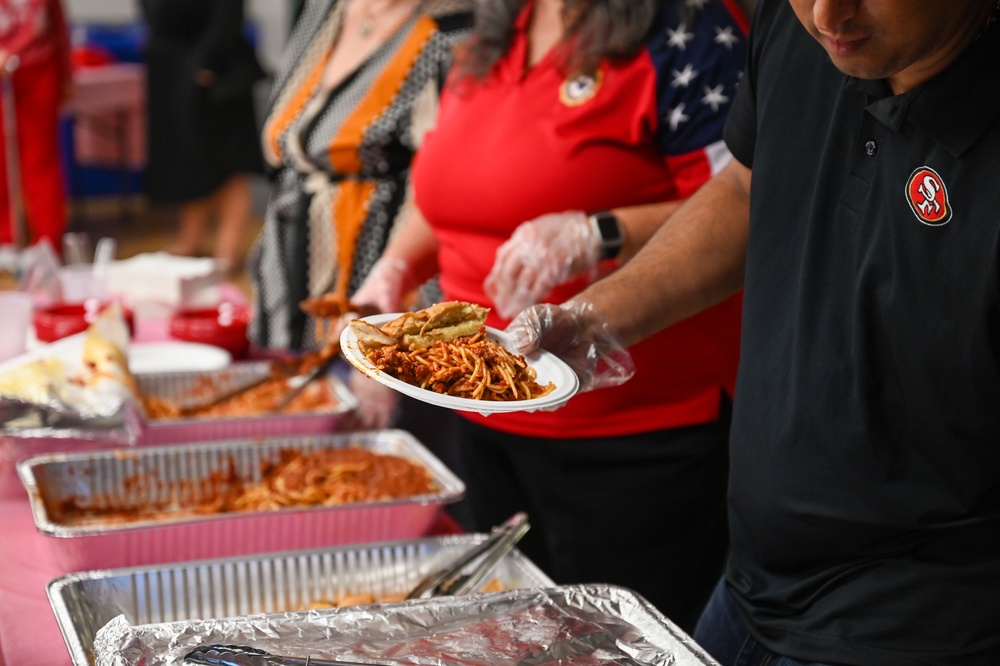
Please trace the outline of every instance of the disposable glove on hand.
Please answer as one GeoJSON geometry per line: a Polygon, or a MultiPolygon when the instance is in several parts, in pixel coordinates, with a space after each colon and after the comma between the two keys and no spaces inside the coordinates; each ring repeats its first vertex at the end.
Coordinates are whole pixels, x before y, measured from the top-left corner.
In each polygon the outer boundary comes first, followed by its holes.
{"type": "Polygon", "coordinates": [[[409,268],[406,263],[400,260],[380,258],[374,264],[357,291],[351,296],[350,301],[360,309],[364,309],[365,313],[348,312],[341,315],[336,324],[334,332],[339,340],[339,333],[354,319],[371,314],[372,310],[383,313],[394,313],[400,310],[403,293],[409,278],[409,268]]]}
{"type": "Polygon", "coordinates": [[[521,224],[497,251],[494,264],[484,283],[485,292],[492,300],[498,313],[505,318],[510,318],[527,307],[541,301],[556,287],[581,274],[587,273],[594,274],[600,257],[600,239],[585,213],[578,210],[554,214],[548,214],[521,224]]]}
{"type": "Polygon", "coordinates": [[[352,370],[348,380],[349,388],[358,400],[358,406],[354,414],[356,427],[363,430],[376,429],[387,429],[395,419],[400,400],[400,394],[391,388],[386,386],[356,370],[352,370]]]}
{"type": "Polygon", "coordinates": [[[351,297],[351,302],[359,305],[372,305],[378,308],[383,313],[399,312],[401,299],[409,277],[409,266],[401,260],[395,259],[387,259],[383,257],[376,261],[358,289],[351,297]]]}
{"type": "Polygon", "coordinates": [[[570,301],[560,305],[546,304],[535,305],[521,312],[506,329],[520,354],[528,354],[542,348],[558,356],[572,368],[580,379],[580,392],[621,385],[636,373],[633,359],[618,335],[600,312],[589,302],[570,301]]]}

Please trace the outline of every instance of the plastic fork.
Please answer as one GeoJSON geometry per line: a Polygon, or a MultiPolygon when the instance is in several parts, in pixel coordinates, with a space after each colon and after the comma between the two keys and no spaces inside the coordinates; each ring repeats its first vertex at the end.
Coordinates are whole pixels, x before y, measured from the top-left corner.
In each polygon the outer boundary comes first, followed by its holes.
{"type": "Polygon", "coordinates": [[[99,299],[103,299],[107,298],[109,289],[108,278],[109,266],[114,259],[117,248],[117,243],[113,238],[107,237],[103,237],[98,240],[95,251],[92,269],[93,275],[93,284],[94,296],[99,299]]]}

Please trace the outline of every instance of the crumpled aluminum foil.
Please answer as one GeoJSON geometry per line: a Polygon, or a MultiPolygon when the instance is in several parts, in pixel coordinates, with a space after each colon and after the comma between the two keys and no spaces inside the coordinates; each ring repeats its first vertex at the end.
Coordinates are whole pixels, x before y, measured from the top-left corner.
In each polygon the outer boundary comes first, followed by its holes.
{"type": "Polygon", "coordinates": [[[277,656],[419,666],[451,664],[466,666],[623,664],[659,666],[718,666],[695,642],[638,595],[624,588],[604,585],[580,585],[431,599],[318,611],[245,616],[236,618],[131,626],[121,615],[100,629],[94,641],[95,666],[151,666],[184,665],[184,656],[199,647],[214,644],[250,646],[277,656]]]}
{"type": "Polygon", "coordinates": [[[140,409],[128,400],[119,398],[109,399],[105,408],[99,410],[77,409],[56,399],[51,402],[41,403],[24,401],[0,395],[0,440],[27,439],[35,440],[50,438],[108,442],[112,444],[133,444],[143,429],[143,420],[140,409]]]}
{"type": "Polygon", "coordinates": [[[23,438],[99,439],[133,444],[142,428],[142,409],[132,392],[121,378],[98,374],[84,362],[85,337],[93,331],[95,336],[121,349],[128,349],[129,334],[118,304],[112,304],[92,324],[87,332],[67,337],[0,364],[0,436],[23,438]]]}

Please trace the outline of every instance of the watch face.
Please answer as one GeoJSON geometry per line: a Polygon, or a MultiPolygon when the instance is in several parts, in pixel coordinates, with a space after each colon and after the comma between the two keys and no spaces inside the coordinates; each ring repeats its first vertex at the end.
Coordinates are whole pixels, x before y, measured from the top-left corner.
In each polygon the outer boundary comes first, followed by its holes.
{"type": "Polygon", "coordinates": [[[619,221],[615,215],[606,211],[602,211],[592,215],[591,219],[601,240],[601,246],[602,250],[601,257],[607,259],[616,257],[619,253],[624,241],[624,235],[619,221]]]}

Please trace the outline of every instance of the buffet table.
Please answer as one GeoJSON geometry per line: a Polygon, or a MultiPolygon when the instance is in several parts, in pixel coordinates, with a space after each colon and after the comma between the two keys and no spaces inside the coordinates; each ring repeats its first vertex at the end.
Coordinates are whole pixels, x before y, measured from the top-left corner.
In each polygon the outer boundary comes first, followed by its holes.
{"type": "Polygon", "coordinates": [[[0,642],[3,658],[7,664],[47,664],[53,666],[71,665],[70,659],[45,593],[45,584],[64,573],[59,568],[45,542],[45,538],[36,531],[26,496],[22,498],[0,500],[0,642]]]}
{"type": "MultiPolygon", "coordinates": [[[[16,493],[0,493],[0,664],[45,664],[49,666],[69,666],[72,662],[46,594],[46,587],[49,582],[68,573],[59,563],[52,547],[52,537],[40,534],[36,529],[27,495],[19,486],[16,493]]],[[[141,317],[137,315],[133,343],[150,343],[168,339],[166,319],[161,316],[141,317]]],[[[426,534],[432,536],[463,533],[461,527],[446,512],[441,512],[426,534]]],[[[242,297],[231,285],[223,284],[219,295],[226,300],[239,303],[242,297]]]]}
{"type": "MultiPolygon", "coordinates": [[[[48,582],[64,574],[55,560],[45,537],[36,531],[26,496],[22,498],[0,500],[0,645],[2,649],[0,664],[44,664],[48,666],[72,666],[71,661],[45,592],[48,582]]],[[[442,513],[428,535],[454,534],[462,531],[447,513],[442,513]]]]}

